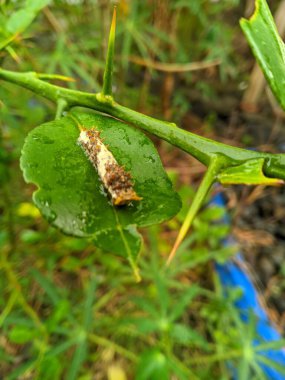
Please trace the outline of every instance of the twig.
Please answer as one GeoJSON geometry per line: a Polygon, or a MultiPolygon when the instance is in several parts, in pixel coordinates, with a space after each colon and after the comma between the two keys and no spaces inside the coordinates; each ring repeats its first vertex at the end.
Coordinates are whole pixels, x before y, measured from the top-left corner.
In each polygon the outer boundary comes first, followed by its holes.
{"type": "Polygon", "coordinates": [[[159,71],[170,73],[181,72],[187,72],[203,70],[216,66],[221,65],[221,60],[217,59],[212,61],[206,62],[194,62],[185,64],[169,63],[158,62],[141,58],[136,56],[129,56],[129,60],[134,63],[152,69],[159,71]]]}

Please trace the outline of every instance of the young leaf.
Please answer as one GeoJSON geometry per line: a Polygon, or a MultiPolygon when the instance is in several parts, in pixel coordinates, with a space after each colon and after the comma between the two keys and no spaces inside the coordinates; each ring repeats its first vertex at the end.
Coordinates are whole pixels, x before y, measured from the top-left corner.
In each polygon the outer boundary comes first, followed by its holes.
{"type": "Polygon", "coordinates": [[[265,160],[264,158],[260,158],[256,159],[251,159],[240,165],[231,167],[224,170],[218,175],[218,179],[223,185],[236,184],[257,185],[261,184],[266,185],[279,185],[284,183],[284,181],[280,179],[266,177],[263,172],[265,160]]]}
{"type": "Polygon", "coordinates": [[[273,92],[283,109],[285,109],[285,94],[284,90],[285,82],[285,49],[284,44],[280,37],[276,28],[275,23],[269,8],[265,0],[256,0],[256,9],[250,20],[242,19],[240,23],[242,29],[245,34],[255,56],[262,69],[265,76],[273,92]]]}
{"type": "Polygon", "coordinates": [[[116,207],[112,205],[106,194],[96,171],[77,142],[80,132],[74,120],[69,116],[40,126],[31,131],[27,138],[22,151],[21,166],[26,181],[37,185],[38,189],[34,194],[34,201],[45,218],[53,225],[68,234],[80,237],[90,237],[96,246],[106,250],[126,257],[130,260],[135,260],[140,248],[141,238],[137,231],[135,226],[146,226],[162,222],[172,217],[179,211],[181,204],[179,196],[174,192],[172,185],[165,172],[153,143],[140,131],[119,121],[100,114],[74,112],[73,116],[86,128],[95,128],[102,132],[100,136],[120,165],[124,166],[125,170],[131,173],[135,190],[142,200],[122,207],[116,207]]]}

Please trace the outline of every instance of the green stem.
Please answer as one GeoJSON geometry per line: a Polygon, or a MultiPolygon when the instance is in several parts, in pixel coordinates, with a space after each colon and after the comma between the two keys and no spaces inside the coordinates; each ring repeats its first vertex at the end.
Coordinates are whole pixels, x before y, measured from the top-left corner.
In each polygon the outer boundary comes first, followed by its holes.
{"type": "Polygon", "coordinates": [[[132,254],[132,252],[124,233],[122,226],[119,219],[119,216],[116,209],[114,207],[113,209],[114,215],[116,219],[117,225],[117,230],[118,230],[124,245],[127,257],[128,260],[133,271],[134,276],[137,283],[141,281],[141,277],[140,274],[139,269],[132,254]]]}
{"type": "Polygon", "coordinates": [[[197,135],[179,128],[174,124],[163,121],[147,116],[123,106],[113,101],[111,97],[100,94],[94,94],[68,89],[47,83],[37,78],[37,74],[33,72],[23,73],[18,73],[0,69],[0,79],[13,83],[28,89],[56,103],[60,98],[65,100],[69,108],[79,106],[99,111],[141,128],[163,139],[189,153],[204,164],[208,166],[213,155],[223,155],[227,162],[227,166],[239,165],[249,159],[260,158],[265,158],[264,172],[266,176],[285,179],[285,154],[273,154],[247,150],[220,143],[197,135]]]}
{"type": "Polygon", "coordinates": [[[137,362],[138,360],[137,356],[132,352],[117,344],[112,341],[105,338],[97,335],[95,334],[89,334],[88,337],[89,341],[90,341],[95,344],[100,346],[109,348],[113,350],[119,354],[125,357],[134,362],[137,362]]]}
{"type": "Polygon", "coordinates": [[[14,291],[10,296],[7,302],[5,307],[1,313],[0,316],[0,328],[1,328],[5,320],[9,315],[14,306],[17,301],[18,295],[17,291],[14,291]]]}
{"type": "Polygon", "coordinates": [[[57,107],[55,119],[59,119],[61,118],[64,111],[68,106],[67,102],[63,99],[58,99],[57,103],[57,107]]]}
{"type": "Polygon", "coordinates": [[[221,354],[217,354],[201,356],[198,356],[187,360],[187,364],[190,365],[208,365],[211,363],[219,361],[223,361],[240,358],[243,356],[243,352],[244,351],[236,349],[238,350],[229,350],[228,352],[221,354]]]}

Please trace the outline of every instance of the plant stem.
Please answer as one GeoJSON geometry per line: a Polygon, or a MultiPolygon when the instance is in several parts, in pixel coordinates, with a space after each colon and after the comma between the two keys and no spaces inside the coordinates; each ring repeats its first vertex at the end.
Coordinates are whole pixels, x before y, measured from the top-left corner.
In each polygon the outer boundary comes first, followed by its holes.
{"type": "Polygon", "coordinates": [[[13,83],[28,89],[56,103],[60,98],[66,101],[69,108],[78,106],[87,108],[104,113],[136,126],[161,138],[189,153],[201,162],[207,166],[210,164],[211,157],[216,154],[223,155],[228,167],[240,164],[250,159],[259,158],[265,158],[265,163],[263,170],[265,175],[285,180],[285,154],[274,154],[258,152],[235,147],[211,140],[181,129],[177,127],[174,123],[170,123],[147,116],[123,106],[113,101],[111,97],[100,94],[93,94],[69,89],[50,84],[38,79],[37,74],[33,72],[19,73],[0,69],[0,79],[13,83]]]}
{"type": "Polygon", "coordinates": [[[221,354],[203,355],[192,358],[187,360],[187,364],[190,365],[190,364],[195,365],[209,365],[209,363],[211,363],[219,361],[224,361],[239,358],[243,356],[243,352],[240,348],[236,350],[229,350],[228,352],[221,354]]]}
{"type": "Polygon", "coordinates": [[[57,104],[57,108],[56,112],[55,119],[60,119],[62,116],[63,112],[66,108],[68,106],[67,102],[63,99],[58,99],[57,104]]]}
{"type": "Polygon", "coordinates": [[[125,357],[134,362],[137,362],[138,360],[137,356],[132,352],[119,345],[108,339],[97,335],[92,333],[88,335],[88,339],[93,343],[97,345],[109,348],[113,350],[119,354],[125,357]]]}

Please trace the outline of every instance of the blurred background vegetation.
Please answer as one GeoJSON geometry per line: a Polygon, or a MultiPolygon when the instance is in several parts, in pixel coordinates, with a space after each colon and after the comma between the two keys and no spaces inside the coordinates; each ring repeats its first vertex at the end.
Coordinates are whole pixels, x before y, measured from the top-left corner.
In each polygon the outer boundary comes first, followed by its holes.
{"type": "MultiPolygon", "coordinates": [[[[1,82],[0,93],[0,379],[82,380],[231,379],[229,360],[237,366],[239,373],[251,373],[249,379],[264,379],[254,355],[257,348],[251,347],[251,341],[254,337],[254,318],[249,326],[242,323],[233,303],[241,293],[234,290],[228,298],[224,297],[212,266],[212,259],[223,261],[233,254],[233,249],[221,247],[220,240],[228,234],[229,226],[213,223],[223,215],[225,210],[214,207],[203,210],[195,222],[193,230],[180,248],[178,257],[169,269],[164,264],[204,168],[187,155],[166,143],[154,138],[166,168],[182,198],[184,206],[177,217],[161,226],[156,226],[143,231],[145,241],[140,260],[143,282],[135,283],[130,269],[124,260],[95,248],[86,240],[66,236],[49,226],[32,203],[32,186],[25,184],[19,166],[19,159],[25,136],[34,127],[54,118],[55,108],[50,102],[15,86],[1,82]],[[252,350],[250,360],[247,350],[249,346],[252,350]]],[[[10,70],[60,74],[74,78],[75,82],[57,84],[97,93],[101,88],[112,6],[117,3],[118,13],[114,96],[121,104],[159,118],[175,122],[181,127],[206,136],[237,145],[266,147],[273,151],[284,145],[283,115],[262,85],[260,76],[253,88],[250,82],[254,61],[238,24],[240,17],[251,15],[254,5],[251,0],[144,0],[54,0],[18,1],[0,0],[0,43],[13,35],[13,43],[0,52],[0,65],[10,70]]],[[[240,197],[229,190],[230,207],[240,211],[250,196],[252,201],[265,195],[259,190],[244,190],[240,197]]],[[[285,288],[285,270],[280,259],[279,267],[264,280],[269,281],[274,273],[280,285],[274,294],[279,298],[285,288]]],[[[271,9],[277,12],[283,1],[270,1],[271,9]]],[[[264,247],[269,247],[273,244],[268,235],[264,247]]],[[[282,242],[281,257],[285,256],[285,246],[282,242]]],[[[284,309],[272,312],[281,316],[284,309]]]]}

